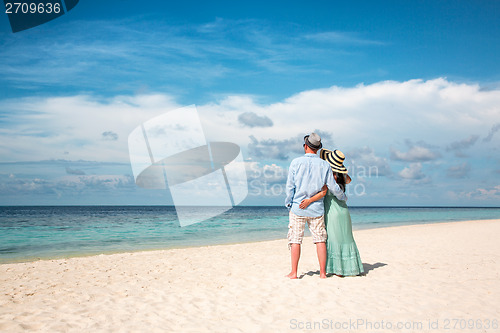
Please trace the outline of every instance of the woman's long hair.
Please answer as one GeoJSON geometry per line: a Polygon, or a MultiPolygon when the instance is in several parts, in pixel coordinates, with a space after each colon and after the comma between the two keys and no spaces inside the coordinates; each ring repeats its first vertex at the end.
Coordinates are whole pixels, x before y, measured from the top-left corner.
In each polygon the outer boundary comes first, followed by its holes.
{"type": "Polygon", "coordinates": [[[344,193],[345,193],[346,185],[345,177],[343,173],[339,173],[334,171],[333,173],[337,183],[344,193]]]}

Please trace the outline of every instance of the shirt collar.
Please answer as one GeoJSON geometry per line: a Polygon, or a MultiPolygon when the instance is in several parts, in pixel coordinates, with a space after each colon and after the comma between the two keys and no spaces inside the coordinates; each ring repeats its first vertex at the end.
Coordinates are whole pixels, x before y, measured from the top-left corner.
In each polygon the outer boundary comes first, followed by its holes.
{"type": "Polygon", "coordinates": [[[308,157],[317,157],[317,154],[311,153],[305,153],[305,156],[308,157]]]}

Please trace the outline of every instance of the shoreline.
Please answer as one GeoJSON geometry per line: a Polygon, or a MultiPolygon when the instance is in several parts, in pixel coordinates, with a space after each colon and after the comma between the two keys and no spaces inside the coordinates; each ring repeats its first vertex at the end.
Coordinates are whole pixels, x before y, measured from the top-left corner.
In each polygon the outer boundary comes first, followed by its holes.
{"type": "Polygon", "coordinates": [[[29,331],[46,332],[60,331],[69,332],[150,331],[229,332],[293,332],[298,330],[350,332],[369,332],[378,331],[411,332],[461,331],[452,327],[453,319],[463,322],[473,321],[476,326],[470,331],[498,332],[500,313],[497,302],[500,297],[500,244],[497,240],[500,233],[500,219],[399,226],[355,231],[354,235],[365,270],[365,275],[341,278],[334,276],[320,280],[315,247],[310,236],[304,239],[299,267],[299,279],[291,280],[284,277],[290,268],[290,257],[286,239],[248,243],[116,254],[0,265],[0,331],[17,332],[29,331]],[[397,323],[416,326],[397,328],[397,323]]]}
{"type": "MultiPolygon", "coordinates": [[[[212,244],[187,245],[185,246],[160,247],[132,250],[101,251],[94,253],[76,253],[71,255],[49,256],[44,256],[33,258],[29,257],[18,259],[4,261],[0,257],[0,266],[8,264],[18,264],[42,261],[64,260],[74,258],[84,258],[105,255],[126,254],[146,252],[166,251],[178,249],[193,249],[206,247],[232,245],[258,243],[281,240],[286,240],[286,236],[281,238],[277,238],[260,240],[253,240],[238,242],[232,242],[212,244]]],[[[424,221],[416,222],[409,224],[405,224],[404,222],[396,223],[398,225],[387,225],[391,223],[381,223],[378,226],[377,223],[363,224],[363,226],[370,226],[368,227],[356,228],[356,224],[353,225],[353,233],[355,234],[360,231],[368,230],[383,229],[397,228],[409,226],[419,226],[439,224],[471,222],[494,221],[500,221],[500,219],[479,219],[477,220],[466,220],[444,221],[434,221],[430,222],[424,221]]],[[[305,238],[310,237],[308,234],[308,228],[306,228],[306,234],[305,238]]]]}

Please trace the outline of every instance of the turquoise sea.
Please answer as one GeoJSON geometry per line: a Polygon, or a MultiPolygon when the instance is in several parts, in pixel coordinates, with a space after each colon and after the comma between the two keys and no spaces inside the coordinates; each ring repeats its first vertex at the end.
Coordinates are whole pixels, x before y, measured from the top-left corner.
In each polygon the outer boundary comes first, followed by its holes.
{"type": "MultiPolygon", "coordinates": [[[[184,227],[179,226],[174,207],[168,206],[35,206],[31,207],[19,206],[0,207],[0,263],[15,262],[106,253],[172,248],[280,239],[287,238],[288,210],[283,207],[235,207],[223,214],[204,222],[184,227]]],[[[484,219],[500,219],[500,208],[416,207],[350,207],[354,229],[364,229],[402,225],[484,219]]],[[[193,207],[193,210],[207,208],[193,207]]]]}

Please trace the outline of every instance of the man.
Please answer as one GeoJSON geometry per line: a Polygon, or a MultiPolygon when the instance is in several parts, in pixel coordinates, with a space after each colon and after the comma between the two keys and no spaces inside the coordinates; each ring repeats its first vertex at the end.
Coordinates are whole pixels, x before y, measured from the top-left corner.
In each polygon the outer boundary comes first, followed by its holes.
{"type": "Polygon", "coordinates": [[[317,249],[317,253],[320,267],[320,278],[326,278],[326,239],[327,235],[324,220],[324,209],[323,200],[319,200],[311,203],[304,210],[299,207],[302,200],[309,198],[321,191],[324,184],[340,200],[347,200],[346,196],[335,181],[329,164],[317,156],[317,151],[322,148],[321,138],[318,134],[313,133],[304,137],[304,144],[303,144],[305,155],[297,158],[292,161],[290,165],[286,187],[286,197],[285,204],[289,209],[289,220],[288,245],[291,250],[291,272],[286,276],[292,279],[296,279],[299,259],[300,258],[301,246],[305,228],[305,223],[307,222],[317,249]]]}

